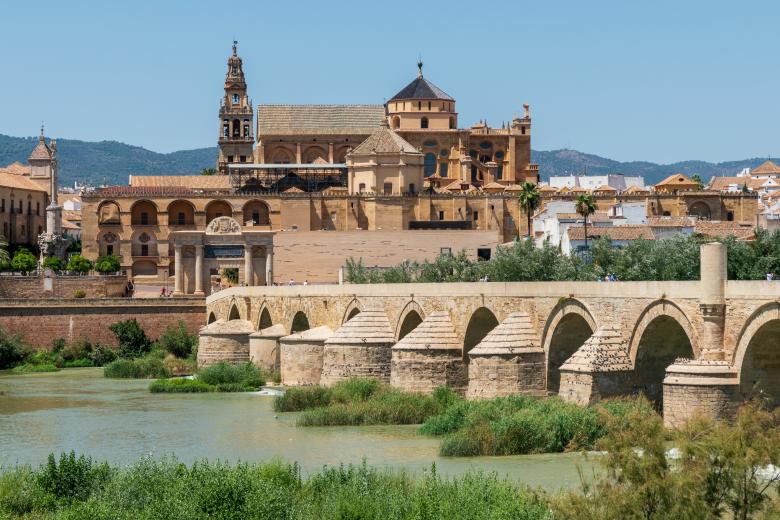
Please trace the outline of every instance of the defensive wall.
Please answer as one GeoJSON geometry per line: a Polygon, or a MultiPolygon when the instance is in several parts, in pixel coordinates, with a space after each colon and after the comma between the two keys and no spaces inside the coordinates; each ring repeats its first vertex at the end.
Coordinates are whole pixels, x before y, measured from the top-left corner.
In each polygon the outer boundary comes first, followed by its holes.
{"type": "MultiPolygon", "coordinates": [[[[578,282],[466,283],[267,287],[234,287],[207,297],[208,326],[218,335],[220,327],[243,322],[242,327],[233,327],[232,338],[279,324],[287,334],[325,326],[335,332],[366,309],[381,310],[394,337],[393,369],[402,365],[395,351],[415,349],[417,368],[430,375],[432,365],[448,371],[449,363],[459,357],[468,369],[468,395],[482,395],[479,388],[489,381],[494,394],[508,393],[510,388],[528,393],[559,393],[566,399],[583,405],[608,396],[642,392],[664,410],[667,423],[680,423],[696,412],[718,417],[731,415],[737,403],[758,392],[778,401],[780,388],[780,282],[726,280],[725,247],[709,243],[702,248],[702,280],[682,282],[578,282]],[[430,316],[429,338],[403,339],[408,335],[423,334],[416,328],[430,316]],[[489,364],[478,363],[480,374],[473,368],[476,357],[489,359],[489,364]],[[446,350],[450,358],[439,359],[446,350]]],[[[414,390],[414,382],[403,383],[414,390]]],[[[278,343],[284,349],[284,336],[278,343]]],[[[461,380],[455,386],[466,388],[461,380]]]]}
{"type": "Polygon", "coordinates": [[[205,307],[204,298],[181,298],[139,299],[117,298],[53,299],[0,299],[0,327],[9,332],[20,334],[25,342],[37,348],[50,348],[53,341],[60,338],[70,341],[85,339],[107,345],[116,346],[116,340],[108,327],[119,321],[135,318],[151,339],[156,339],[170,326],[182,320],[191,332],[196,333],[204,325],[205,307]]]}
{"type": "Polygon", "coordinates": [[[60,276],[55,274],[50,276],[40,275],[27,276],[11,275],[0,275],[0,298],[29,299],[35,299],[44,297],[57,297],[72,298],[78,290],[84,291],[86,298],[122,297],[127,283],[127,277],[120,275],[74,276],[60,276]]]}

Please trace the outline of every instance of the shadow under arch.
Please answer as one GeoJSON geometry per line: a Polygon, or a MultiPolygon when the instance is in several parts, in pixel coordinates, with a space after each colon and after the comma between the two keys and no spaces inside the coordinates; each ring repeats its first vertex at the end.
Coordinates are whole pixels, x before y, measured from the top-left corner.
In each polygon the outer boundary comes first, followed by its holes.
{"type": "Polygon", "coordinates": [[[364,310],[363,305],[355,297],[348,305],[346,309],[342,318],[341,324],[343,324],[355,317],[358,314],[364,310]]]}
{"type": "Polygon", "coordinates": [[[212,323],[216,321],[216,319],[217,319],[215,314],[213,311],[209,313],[207,320],[207,325],[212,323]]]}
{"type": "Polygon", "coordinates": [[[552,311],[545,324],[543,335],[543,346],[546,358],[546,389],[550,392],[558,392],[560,385],[560,366],[573,355],[596,330],[597,324],[588,308],[581,301],[571,298],[560,301],[552,311]]]}
{"type": "Polygon", "coordinates": [[[270,312],[268,308],[266,303],[261,304],[261,310],[259,314],[257,330],[262,330],[269,327],[273,326],[273,320],[270,312]]]}
{"type": "Polygon", "coordinates": [[[241,319],[240,313],[236,304],[232,302],[229,312],[228,317],[228,321],[241,319]]]}
{"type": "Polygon", "coordinates": [[[640,316],[634,328],[629,344],[630,357],[634,371],[633,386],[634,390],[640,392],[660,410],[663,410],[663,383],[667,368],[679,358],[695,358],[699,352],[693,327],[685,313],[675,304],[668,300],[659,300],[647,306],[640,316]]]}
{"type": "Polygon", "coordinates": [[[491,310],[486,307],[480,307],[472,313],[465,331],[462,355],[465,363],[469,363],[468,352],[474,347],[492,330],[499,324],[497,317],[491,310]]]}
{"type": "Polygon", "coordinates": [[[289,329],[291,334],[304,331],[310,329],[310,324],[307,315],[302,311],[297,311],[294,315],[289,329]]]}
{"type": "Polygon", "coordinates": [[[740,387],[740,392],[744,398],[759,397],[767,399],[772,407],[780,406],[780,303],[773,302],[759,307],[747,320],[740,333],[733,364],[738,371],[740,387]]]}
{"type": "Polygon", "coordinates": [[[418,326],[424,319],[425,315],[422,309],[418,303],[414,301],[409,301],[402,311],[397,322],[395,333],[396,341],[399,341],[418,326]]]}

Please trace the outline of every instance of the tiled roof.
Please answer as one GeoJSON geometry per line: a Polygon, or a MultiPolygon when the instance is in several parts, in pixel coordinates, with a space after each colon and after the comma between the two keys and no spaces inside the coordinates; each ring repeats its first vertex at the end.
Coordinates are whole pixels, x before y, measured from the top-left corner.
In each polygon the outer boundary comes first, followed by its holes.
{"type": "Polygon", "coordinates": [[[422,155],[417,149],[392,130],[386,127],[383,127],[375,131],[351,152],[352,154],[365,155],[375,153],[401,153],[422,155]]]}
{"type": "Polygon", "coordinates": [[[617,192],[617,189],[609,185],[603,185],[599,187],[594,189],[594,191],[600,191],[605,192],[603,191],[610,192],[617,192]]]}
{"type": "Polygon", "coordinates": [[[390,99],[390,101],[403,100],[422,100],[435,99],[449,101],[454,101],[454,99],[425,78],[420,75],[390,99]]]}
{"type": "Polygon", "coordinates": [[[383,105],[258,105],[258,135],[283,135],[328,133],[335,134],[358,134],[367,135],[373,133],[382,123],[385,119],[385,110],[383,105]]]}
{"type": "Polygon", "coordinates": [[[648,217],[647,221],[650,227],[691,227],[695,225],[698,219],[696,217],[686,216],[679,216],[675,217],[669,216],[662,216],[658,217],[648,217]]]}
{"type": "Polygon", "coordinates": [[[648,193],[649,191],[648,189],[639,187],[634,185],[629,187],[625,190],[624,189],[623,194],[631,194],[644,193],[648,193]]]}
{"type": "Polygon", "coordinates": [[[456,334],[448,312],[444,311],[434,311],[427,316],[419,325],[392,347],[395,350],[461,350],[462,346],[461,342],[456,334]]]}
{"type": "Polygon", "coordinates": [[[227,175],[185,175],[179,176],[175,175],[163,176],[143,176],[133,175],[130,184],[131,187],[158,188],[181,187],[196,190],[205,190],[214,189],[222,190],[231,188],[230,177],[227,175]]]}
{"type": "MultiPolygon", "coordinates": [[[[607,213],[600,212],[596,212],[588,217],[588,222],[606,222],[611,221],[607,213]]],[[[577,213],[557,213],[556,215],[559,220],[564,219],[575,219],[581,221],[583,220],[583,217],[577,213]]]]}
{"type": "Polygon", "coordinates": [[[193,190],[189,188],[178,186],[167,187],[163,186],[109,186],[111,187],[100,188],[96,190],[97,194],[103,197],[118,197],[141,196],[145,197],[162,196],[185,196],[194,194],[193,190]]]}
{"type": "Polygon", "coordinates": [[[70,221],[77,222],[82,220],[82,216],[81,211],[65,210],[63,210],[63,218],[68,220],[70,221]]]}
{"type": "Polygon", "coordinates": [[[698,221],[693,232],[712,238],[725,238],[729,236],[733,236],[738,239],[745,240],[754,238],[754,229],[753,225],[748,223],[708,221],[698,221]]]}
{"type": "Polygon", "coordinates": [[[505,190],[506,186],[496,182],[492,182],[483,186],[482,189],[485,191],[501,191],[505,190]]]}
{"type": "Polygon", "coordinates": [[[469,352],[470,357],[485,355],[508,354],[543,351],[539,343],[537,335],[528,313],[516,312],[511,314],[502,322],[488,333],[480,343],[469,352]]]}
{"type": "Polygon", "coordinates": [[[672,187],[680,186],[684,187],[692,185],[697,185],[697,183],[687,176],[681,173],[677,173],[669,176],[655,185],[657,187],[672,187]]]}
{"type": "Polygon", "coordinates": [[[48,190],[37,183],[29,179],[28,176],[11,173],[5,170],[0,170],[0,186],[4,187],[41,192],[48,192],[48,190]]]}
{"type": "MultiPolygon", "coordinates": [[[[600,227],[588,227],[588,239],[607,236],[613,240],[624,240],[628,241],[641,239],[650,240],[656,239],[650,227],[645,225],[620,225],[622,226],[600,227]]],[[[585,240],[584,226],[578,226],[576,227],[570,227],[567,231],[570,240],[585,240]]]]}
{"type": "Polygon", "coordinates": [[[63,218],[61,224],[63,229],[68,229],[77,230],[81,227],[77,225],[68,220],[63,218]]]}
{"type": "Polygon", "coordinates": [[[382,344],[390,346],[395,343],[395,337],[389,321],[384,311],[380,309],[367,309],[360,312],[341,326],[331,337],[326,340],[326,344],[356,344],[360,345],[373,344],[382,344]]]}
{"type": "Polygon", "coordinates": [[[28,160],[51,160],[51,151],[42,136],[38,142],[36,146],[32,152],[28,160]]]}
{"type": "Polygon", "coordinates": [[[759,174],[763,175],[772,174],[780,174],[780,167],[770,160],[768,160],[763,163],[757,167],[751,170],[751,174],[759,174]]]}
{"type": "Polygon", "coordinates": [[[773,186],[777,185],[776,179],[766,178],[738,177],[713,177],[710,183],[709,189],[718,191],[722,191],[728,189],[730,185],[735,185],[741,189],[744,185],[753,190],[757,190],[762,188],[765,186],[773,186]]]}
{"type": "Polygon", "coordinates": [[[17,161],[9,165],[1,168],[0,167],[0,171],[3,170],[13,174],[24,175],[29,175],[31,172],[31,167],[28,165],[24,165],[17,161]]]}

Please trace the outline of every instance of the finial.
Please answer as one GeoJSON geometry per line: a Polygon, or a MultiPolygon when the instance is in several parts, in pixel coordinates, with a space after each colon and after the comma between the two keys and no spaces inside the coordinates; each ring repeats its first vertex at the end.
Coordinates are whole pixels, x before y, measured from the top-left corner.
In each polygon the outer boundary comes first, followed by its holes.
{"type": "Polygon", "coordinates": [[[423,62],[421,56],[422,55],[418,55],[417,68],[418,66],[418,78],[422,78],[423,76],[422,70],[423,66],[423,62]]]}
{"type": "Polygon", "coordinates": [[[41,127],[40,132],[39,141],[43,141],[44,139],[44,122],[42,119],[41,123],[41,127]]]}
{"type": "Polygon", "coordinates": [[[233,44],[232,48],[233,56],[237,56],[237,46],[238,42],[237,40],[233,40],[233,44]]]}

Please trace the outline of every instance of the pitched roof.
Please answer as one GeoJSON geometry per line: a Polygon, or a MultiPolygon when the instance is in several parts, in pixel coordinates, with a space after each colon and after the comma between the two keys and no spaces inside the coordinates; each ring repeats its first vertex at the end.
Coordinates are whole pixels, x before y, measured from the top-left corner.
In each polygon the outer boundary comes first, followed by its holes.
{"type": "Polygon", "coordinates": [[[697,185],[697,182],[694,181],[689,177],[682,173],[678,173],[669,176],[655,185],[655,187],[668,187],[673,188],[677,186],[682,186],[697,185]]]}
{"type": "Polygon", "coordinates": [[[622,192],[625,194],[647,193],[650,191],[646,188],[644,188],[634,185],[632,185],[622,192]]]}
{"type": "Polygon", "coordinates": [[[491,182],[481,187],[483,191],[504,191],[506,188],[506,186],[502,184],[495,182],[491,182]]]}
{"type": "Polygon", "coordinates": [[[11,173],[5,170],[0,170],[0,186],[10,188],[41,192],[48,192],[48,190],[34,181],[30,180],[27,176],[18,174],[11,173]]]}
{"type": "Polygon", "coordinates": [[[435,99],[449,101],[455,101],[454,99],[432,83],[426,79],[421,74],[411,82],[390,99],[390,101],[401,100],[422,100],[435,99]]]}
{"type": "Polygon", "coordinates": [[[391,129],[384,126],[375,131],[350,153],[354,155],[366,155],[376,153],[391,153],[422,154],[416,148],[391,129]]]}
{"type": "Polygon", "coordinates": [[[670,216],[662,216],[658,217],[648,217],[647,222],[648,226],[653,227],[693,227],[696,223],[698,219],[693,216],[678,216],[674,217],[670,216]]]}
{"type": "Polygon", "coordinates": [[[192,189],[184,187],[178,186],[167,187],[163,186],[108,186],[110,187],[100,188],[95,191],[96,194],[103,197],[136,197],[141,196],[145,197],[162,196],[184,196],[191,195],[195,193],[192,189]]]}
{"type": "Polygon", "coordinates": [[[395,337],[389,321],[384,311],[380,309],[367,309],[360,312],[341,326],[331,337],[326,340],[326,344],[330,345],[335,344],[356,344],[360,345],[373,344],[381,344],[390,346],[395,343],[395,337]]]}
{"type": "Polygon", "coordinates": [[[42,135],[36,146],[27,160],[51,160],[51,151],[45,141],[42,135]]]}
{"type": "Polygon", "coordinates": [[[28,165],[24,165],[17,161],[13,163],[4,167],[0,168],[0,170],[4,170],[10,173],[21,175],[29,175],[31,172],[31,167],[28,165]]]}
{"type": "Polygon", "coordinates": [[[770,160],[768,160],[763,163],[757,167],[751,170],[751,174],[765,174],[780,174],[780,167],[770,160]]]}
{"type": "Polygon", "coordinates": [[[202,190],[217,189],[222,190],[231,188],[230,177],[227,175],[188,175],[146,176],[132,175],[130,185],[132,187],[157,188],[178,187],[187,188],[195,190],[202,190]]]}
{"type": "MultiPolygon", "coordinates": [[[[609,222],[610,219],[607,213],[603,212],[597,212],[592,214],[588,218],[588,222],[609,222]]],[[[567,219],[574,219],[580,221],[584,220],[580,214],[576,213],[557,213],[556,216],[558,220],[567,219]]]]}
{"type": "Polygon", "coordinates": [[[456,350],[460,351],[462,346],[455,331],[448,312],[444,311],[434,311],[427,316],[419,325],[392,347],[395,350],[456,350]]]}
{"type": "Polygon", "coordinates": [[[618,326],[614,325],[607,325],[598,328],[572,356],[560,367],[560,371],[589,372],[608,372],[630,370],[632,366],[627,344],[623,339],[618,326]]]}
{"type": "Polygon", "coordinates": [[[529,314],[522,312],[517,312],[509,314],[506,319],[488,333],[478,345],[468,352],[470,357],[485,355],[508,354],[543,351],[540,344],[529,314]]]}
{"type": "Polygon", "coordinates": [[[593,191],[610,192],[617,192],[617,189],[609,185],[606,185],[606,184],[594,189],[593,191]]]}
{"type": "MultiPolygon", "coordinates": [[[[588,227],[588,238],[594,238],[607,236],[613,240],[637,240],[641,239],[650,240],[656,239],[651,228],[646,225],[619,225],[621,226],[601,227],[588,227]]],[[[570,240],[585,240],[584,227],[577,226],[568,228],[567,232],[570,240]]]]}
{"type": "Polygon", "coordinates": [[[359,134],[368,135],[375,131],[385,119],[385,110],[383,105],[258,105],[258,135],[284,135],[329,133],[334,134],[359,134]]]}
{"type": "Polygon", "coordinates": [[[712,221],[699,221],[695,224],[694,232],[712,238],[724,238],[729,236],[733,236],[738,239],[743,240],[748,240],[754,238],[754,228],[752,224],[748,223],[712,221]]]}

